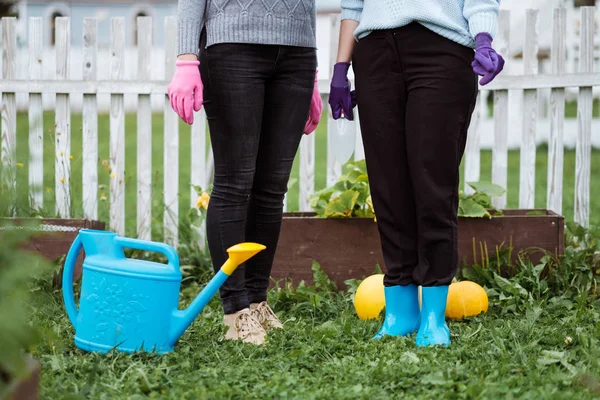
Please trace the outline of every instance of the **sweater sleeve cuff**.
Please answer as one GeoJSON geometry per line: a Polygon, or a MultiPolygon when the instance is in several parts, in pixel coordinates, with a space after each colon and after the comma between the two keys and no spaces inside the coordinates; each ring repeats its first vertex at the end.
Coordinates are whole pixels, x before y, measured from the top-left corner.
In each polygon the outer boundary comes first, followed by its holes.
{"type": "Polygon", "coordinates": [[[498,16],[496,12],[480,12],[471,16],[469,20],[469,25],[470,33],[473,38],[478,34],[484,32],[488,33],[493,38],[495,37],[497,30],[497,24],[498,16]]]}
{"type": "Polygon", "coordinates": [[[184,22],[179,24],[178,35],[178,55],[185,54],[198,54],[198,48],[200,36],[200,28],[201,24],[195,23],[186,23],[184,22]]]}
{"type": "Polygon", "coordinates": [[[362,13],[363,12],[350,9],[347,9],[343,8],[341,14],[341,20],[353,20],[357,22],[360,22],[360,18],[362,13]]]}

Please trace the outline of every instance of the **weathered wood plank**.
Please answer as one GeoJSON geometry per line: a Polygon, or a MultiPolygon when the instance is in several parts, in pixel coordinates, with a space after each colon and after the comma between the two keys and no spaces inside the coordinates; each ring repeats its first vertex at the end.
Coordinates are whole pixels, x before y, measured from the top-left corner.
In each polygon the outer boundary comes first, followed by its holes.
{"type": "MultiPolygon", "coordinates": [[[[121,235],[125,234],[125,146],[125,121],[124,98],[122,94],[112,94],[110,97],[110,167],[111,171],[110,180],[110,225],[111,229],[121,235]]],[[[110,63],[110,77],[114,80],[119,80],[124,78],[124,62],[125,26],[123,17],[113,17],[111,20],[110,43],[111,50],[110,63]]]]}
{"type": "MultiPolygon", "coordinates": [[[[494,132],[495,136],[492,151],[492,182],[500,186],[506,190],[508,186],[507,172],[508,168],[508,148],[507,144],[509,120],[508,119],[508,111],[509,103],[507,90],[494,91],[494,132]]],[[[506,206],[506,193],[502,196],[496,197],[492,199],[492,204],[499,209],[504,209],[506,206]]]]}
{"type": "MultiPolygon", "coordinates": [[[[579,88],[578,103],[578,132],[576,146],[576,168],[574,218],[576,222],[584,226],[588,226],[590,214],[590,186],[592,117],[592,112],[593,98],[592,87],[584,87],[579,88]]],[[[594,67],[594,7],[581,7],[581,28],[579,54],[579,72],[591,72],[594,67]]]]}
{"type": "MultiPolygon", "coordinates": [[[[499,90],[494,92],[494,142],[492,150],[492,182],[500,186],[505,189],[507,189],[508,150],[507,146],[508,134],[508,109],[509,105],[508,90],[499,90]]],[[[501,10],[499,16],[498,24],[499,30],[495,39],[496,47],[500,54],[506,56],[510,54],[510,11],[506,10],[501,10]]],[[[506,206],[507,193],[503,195],[492,199],[492,204],[499,209],[504,209],[506,206]]]]}
{"type": "Polygon", "coordinates": [[[487,105],[485,100],[486,96],[486,91],[480,91],[478,94],[475,107],[471,119],[468,131],[464,157],[464,192],[467,194],[473,193],[473,189],[467,183],[477,181],[480,179],[480,122],[487,112],[487,105]]]}
{"type": "MultiPolygon", "coordinates": [[[[42,93],[29,93],[29,100],[28,116],[29,128],[29,189],[31,206],[34,210],[43,208],[43,119],[42,93]]],[[[37,17],[29,19],[29,31],[28,35],[29,47],[29,77],[32,79],[39,79],[42,75],[43,39],[42,33],[43,23],[42,18],[37,17]]]]}
{"type": "Polygon", "coordinates": [[[300,146],[300,162],[299,185],[299,211],[310,211],[310,196],[315,192],[315,139],[316,133],[305,135],[302,139],[300,146]]]}
{"type": "MultiPolygon", "coordinates": [[[[194,120],[191,130],[191,181],[192,185],[200,186],[203,190],[207,189],[208,180],[207,173],[207,166],[206,147],[207,143],[206,114],[203,107],[199,112],[195,113],[194,120]]],[[[193,187],[189,190],[191,190],[190,202],[192,207],[195,207],[198,195],[193,187]]]]}
{"type": "MultiPolygon", "coordinates": [[[[71,130],[69,94],[59,92],[56,94],[55,135],[55,189],[56,211],[57,215],[62,218],[69,218],[71,213],[70,172],[71,142],[71,130]]],[[[70,19],[67,17],[59,17],[55,19],[56,29],[56,79],[59,81],[65,81],[69,79],[70,42],[70,19]]]]}
{"type": "MultiPolygon", "coordinates": [[[[179,118],[175,112],[171,108],[168,96],[165,95],[164,114],[164,202],[165,209],[164,212],[164,230],[165,242],[177,248],[178,240],[178,222],[179,218],[178,207],[178,179],[170,179],[179,176],[179,118]]],[[[174,72],[176,54],[177,32],[176,17],[167,17],[164,22],[165,40],[165,80],[170,81],[174,72]]]]}
{"type": "MultiPolygon", "coordinates": [[[[98,127],[97,98],[95,94],[84,94],[83,101],[82,117],[83,139],[82,187],[83,205],[83,217],[95,221],[98,217],[98,127]]],[[[83,79],[87,81],[95,81],[97,78],[98,61],[97,60],[97,41],[98,23],[95,18],[84,18],[83,57],[83,79]]]]}
{"type": "MultiPolygon", "coordinates": [[[[62,83],[57,81],[40,79],[27,81],[21,80],[0,80],[0,91],[4,92],[25,93],[42,93],[97,94],[149,94],[162,95],[167,93],[168,81],[122,81],[104,80],[94,81],[70,80],[62,83]]],[[[592,72],[588,73],[574,73],[557,76],[551,74],[530,76],[500,74],[490,84],[486,85],[486,90],[507,90],[564,88],[586,86],[600,86],[600,73],[592,72]]],[[[329,85],[319,85],[328,89],[322,92],[326,102],[329,85]]]]}
{"type": "MultiPolygon", "coordinates": [[[[547,203],[547,208],[558,214],[562,214],[563,177],[564,155],[564,145],[563,141],[564,131],[565,93],[564,88],[556,88],[551,90],[550,101],[550,112],[551,124],[548,147],[547,203]]],[[[553,19],[553,33],[551,55],[552,69],[552,73],[558,76],[565,73],[566,45],[566,8],[558,8],[554,10],[553,19]]]]}
{"type": "Polygon", "coordinates": [[[562,88],[586,86],[600,86],[600,73],[596,72],[590,72],[588,73],[571,73],[560,75],[556,75],[548,74],[532,76],[518,75],[505,75],[501,74],[495,78],[493,82],[486,86],[490,90],[506,90],[562,88]]]}
{"type": "MultiPolygon", "coordinates": [[[[0,158],[2,166],[2,180],[0,183],[0,187],[6,185],[9,192],[9,200],[12,207],[12,213],[16,212],[16,102],[15,93],[3,91],[2,96],[2,104],[1,117],[2,121],[1,132],[1,147],[0,158]]],[[[16,75],[16,18],[2,18],[2,46],[3,68],[1,81],[8,79],[15,79],[16,75]]]]}
{"type": "Polygon", "coordinates": [[[354,160],[357,161],[365,159],[364,147],[363,143],[361,130],[360,125],[360,117],[358,107],[354,108],[354,113],[356,128],[356,137],[355,141],[354,160]]]}
{"type": "MultiPolygon", "coordinates": [[[[338,120],[337,121],[333,119],[332,113],[328,113],[327,124],[327,186],[334,185],[341,175],[342,166],[335,156],[335,139],[334,141],[335,130],[339,128],[339,124],[343,124],[345,121],[338,120]]],[[[341,20],[339,14],[331,14],[330,37],[330,44],[329,48],[330,54],[330,60],[329,67],[332,68],[336,61],[337,57],[338,39],[337,34],[339,31],[341,20]]]]}
{"type": "MultiPolygon", "coordinates": [[[[151,224],[152,218],[151,214],[152,202],[152,116],[150,95],[140,94],[138,98],[137,129],[137,230],[138,238],[145,240],[151,240],[151,224]]],[[[152,26],[152,17],[137,17],[138,80],[147,81],[151,80],[152,26]]]]}
{"type": "MultiPolygon", "coordinates": [[[[191,129],[191,181],[192,185],[196,185],[201,187],[203,191],[207,190],[208,183],[207,168],[206,146],[207,144],[206,127],[207,121],[205,111],[203,107],[199,112],[195,113],[194,122],[191,129]]],[[[201,226],[197,228],[200,237],[199,244],[200,248],[204,249],[206,241],[206,221],[204,221],[201,226]]],[[[197,193],[195,189],[191,186],[190,206],[195,208],[198,197],[202,193],[197,193]]]]}
{"type": "MultiPolygon", "coordinates": [[[[535,139],[536,133],[537,111],[538,106],[537,101],[537,89],[525,89],[523,96],[523,136],[521,145],[520,162],[519,207],[529,209],[534,208],[535,190],[535,176],[536,144],[535,139]]],[[[537,74],[538,32],[538,10],[527,9],[526,13],[525,30],[525,41],[523,55],[525,75],[533,75],[537,74]]]]}

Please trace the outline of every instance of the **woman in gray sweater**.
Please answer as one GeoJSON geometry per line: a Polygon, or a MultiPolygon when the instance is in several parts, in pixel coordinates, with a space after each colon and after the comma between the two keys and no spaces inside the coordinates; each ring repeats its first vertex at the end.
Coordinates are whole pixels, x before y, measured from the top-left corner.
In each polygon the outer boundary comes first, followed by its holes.
{"type": "Polygon", "coordinates": [[[207,216],[207,231],[210,254],[216,269],[226,261],[226,249],[237,243],[248,241],[264,244],[267,249],[239,267],[225,283],[220,291],[224,312],[224,322],[228,329],[225,339],[242,340],[249,343],[262,344],[268,329],[283,327],[267,303],[267,289],[281,225],[284,198],[293,161],[303,133],[312,133],[320,119],[322,106],[316,83],[315,0],[248,0],[244,2],[223,0],[180,0],[178,13],[179,35],[177,67],[168,91],[172,107],[183,120],[191,125],[194,113],[204,105],[209,125],[215,165],[214,184],[207,216]]]}

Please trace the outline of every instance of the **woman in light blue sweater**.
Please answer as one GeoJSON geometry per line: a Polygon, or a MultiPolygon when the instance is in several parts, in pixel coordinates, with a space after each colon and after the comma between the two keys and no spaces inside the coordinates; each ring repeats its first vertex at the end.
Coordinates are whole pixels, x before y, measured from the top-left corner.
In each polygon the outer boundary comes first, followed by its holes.
{"type": "Polygon", "coordinates": [[[408,335],[416,331],[417,346],[450,345],[450,335],[444,318],[449,285],[457,270],[457,222],[459,167],[465,146],[468,128],[478,92],[477,75],[483,76],[479,84],[486,85],[502,70],[505,61],[493,49],[491,43],[497,29],[498,0],[342,0],[342,21],[338,54],[331,85],[330,103],[333,117],[353,119],[354,97],[360,110],[360,122],[370,183],[386,267],[385,286],[386,314],[382,328],[375,337],[408,335]],[[356,97],[351,90],[347,74],[352,59],[356,79],[356,97]],[[422,286],[422,308],[418,301],[418,286],[422,286]]]}

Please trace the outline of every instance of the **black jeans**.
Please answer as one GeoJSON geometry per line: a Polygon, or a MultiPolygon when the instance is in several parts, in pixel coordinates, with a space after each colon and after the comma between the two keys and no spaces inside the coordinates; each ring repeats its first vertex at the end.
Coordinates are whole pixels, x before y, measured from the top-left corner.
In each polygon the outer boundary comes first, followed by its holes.
{"type": "Polygon", "coordinates": [[[397,29],[374,32],[357,43],[353,59],[358,107],[374,208],[376,214],[386,269],[384,284],[388,286],[414,284],[426,286],[449,285],[457,270],[457,223],[459,167],[464,151],[468,128],[477,96],[477,80],[471,66],[474,56],[473,50],[440,36],[417,23],[397,29]]]}
{"type": "Polygon", "coordinates": [[[214,184],[207,215],[207,232],[209,248],[216,272],[227,259],[226,249],[238,243],[248,241],[262,244],[268,247],[238,268],[220,289],[225,314],[233,313],[248,307],[250,303],[266,301],[273,260],[279,237],[283,210],[283,202],[294,158],[297,152],[307,118],[313,90],[316,65],[316,50],[311,48],[246,44],[218,44],[206,48],[201,41],[200,67],[204,90],[204,105],[209,125],[215,165],[214,184]]]}

